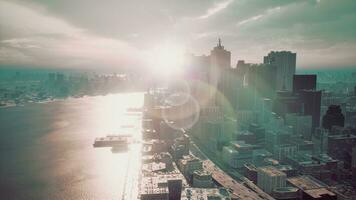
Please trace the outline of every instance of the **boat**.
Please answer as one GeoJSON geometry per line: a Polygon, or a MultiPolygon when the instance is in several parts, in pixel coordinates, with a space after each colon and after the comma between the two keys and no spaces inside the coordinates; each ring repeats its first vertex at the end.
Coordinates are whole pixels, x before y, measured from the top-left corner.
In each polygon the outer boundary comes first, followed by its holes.
{"type": "Polygon", "coordinates": [[[131,136],[127,135],[109,135],[105,137],[99,137],[95,139],[93,146],[96,147],[117,147],[115,148],[121,147],[125,147],[129,144],[129,140],[131,136]]]}
{"type": "Polygon", "coordinates": [[[141,108],[129,107],[131,108],[127,108],[127,112],[141,112],[144,110],[141,108]]]}

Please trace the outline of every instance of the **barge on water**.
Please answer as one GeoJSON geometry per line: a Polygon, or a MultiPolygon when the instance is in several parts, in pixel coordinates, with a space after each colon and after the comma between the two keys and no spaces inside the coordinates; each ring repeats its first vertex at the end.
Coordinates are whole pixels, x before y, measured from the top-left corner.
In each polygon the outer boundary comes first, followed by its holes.
{"type": "Polygon", "coordinates": [[[123,148],[127,147],[130,142],[131,136],[127,135],[109,135],[105,137],[99,137],[95,139],[93,146],[96,147],[108,147],[123,148]]]}

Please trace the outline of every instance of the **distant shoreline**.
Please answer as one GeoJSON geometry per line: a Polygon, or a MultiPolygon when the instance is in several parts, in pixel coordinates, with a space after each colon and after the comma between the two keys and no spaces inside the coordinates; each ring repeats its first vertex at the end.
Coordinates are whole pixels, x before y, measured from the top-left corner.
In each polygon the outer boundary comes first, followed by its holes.
{"type": "Polygon", "coordinates": [[[81,96],[77,95],[70,96],[63,98],[55,98],[46,100],[36,101],[27,102],[19,104],[13,103],[8,103],[5,105],[0,105],[0,110],[6,108],[18,107],[22,107],[31,104],[45,104],[53,102],[69,100],[74,99],[79,99],[89,97],[95,97],[111,95],[120,94],[132,93],[136,93],[145,92],[143,91],[123,91],[121,92],[110,93],[104,94],[84,95],[81,96]]]}

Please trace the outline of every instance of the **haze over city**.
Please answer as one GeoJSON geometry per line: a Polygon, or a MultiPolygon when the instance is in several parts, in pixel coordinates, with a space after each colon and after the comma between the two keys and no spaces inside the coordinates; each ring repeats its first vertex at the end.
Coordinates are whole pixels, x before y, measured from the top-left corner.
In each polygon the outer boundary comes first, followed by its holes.
{"type": "Polygon", "coordinates": [[[131,200],[356,200],[356,0],[101,0],[0,0],[0,199],[13,200],[114,199],[131,200]]]}
{"type": "Polygon", "coordinates": [[[263,62],[261,58],[272,50],[287,50],[298,52],[297,68],[309,69],[314,68],[326,69],[331,68],[348,68],[356,66],[356,42],[355,38],[356,32],[356,2],[352,0],[263,0],[230,0],[208,1],[204,0],[190,1],[137,1],[121,1],[111,0],[103,2],[92,0],[67,0],[55,1],[33,0],[0,0],[0,63],[2,67],[17,66],[24,67],[120,69],[149,67],[152,50],[156,50],[155,56],[161,58],[167,56],[162,52],[169,51],[172,58],[181,53],[208,54],[208,49],[216,43],[218,37],[222,38],[225,45],[232,53],[232,66],[236,64],[237,60],[243,60],[254,63],[259,63],[263,62]]]}

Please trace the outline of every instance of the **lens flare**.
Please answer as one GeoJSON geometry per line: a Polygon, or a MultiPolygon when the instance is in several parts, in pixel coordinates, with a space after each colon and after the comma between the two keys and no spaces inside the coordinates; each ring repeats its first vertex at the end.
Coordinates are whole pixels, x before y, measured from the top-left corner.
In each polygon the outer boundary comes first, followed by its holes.
{"type": "Polygon", "coordinates": [[[146,59],[148,64],[151,69],[152,73],[153,73],[159,77],[170,77],[178,75],[182,73],[182,69],[184,64],[184,55],[185,51],[183,47],[183,46],[180,45],[175,43],[167,42],[159,46],[154,47],[153,49],[148,52],[147,53],[146,59]]]}
{"type": "Polygon", "coordinates": [[[200,113],[200,107],[198,102],[189,94],[185,94],[181,93],[182,94],[174,94],[169,96],[164,102],[167,108],[163,110],[162,115],[163,118],[167,125],[168,125],[172,128],[177,130],[184,129],[188,129],[192,128],[194,124],[198,121],[200,113]],[[185,103],[180,105],[172,105],[172,102],[177,102],[176,98],[182,98],[179,96],[185,96],[184,99],[187,99],[185,103]]]}

